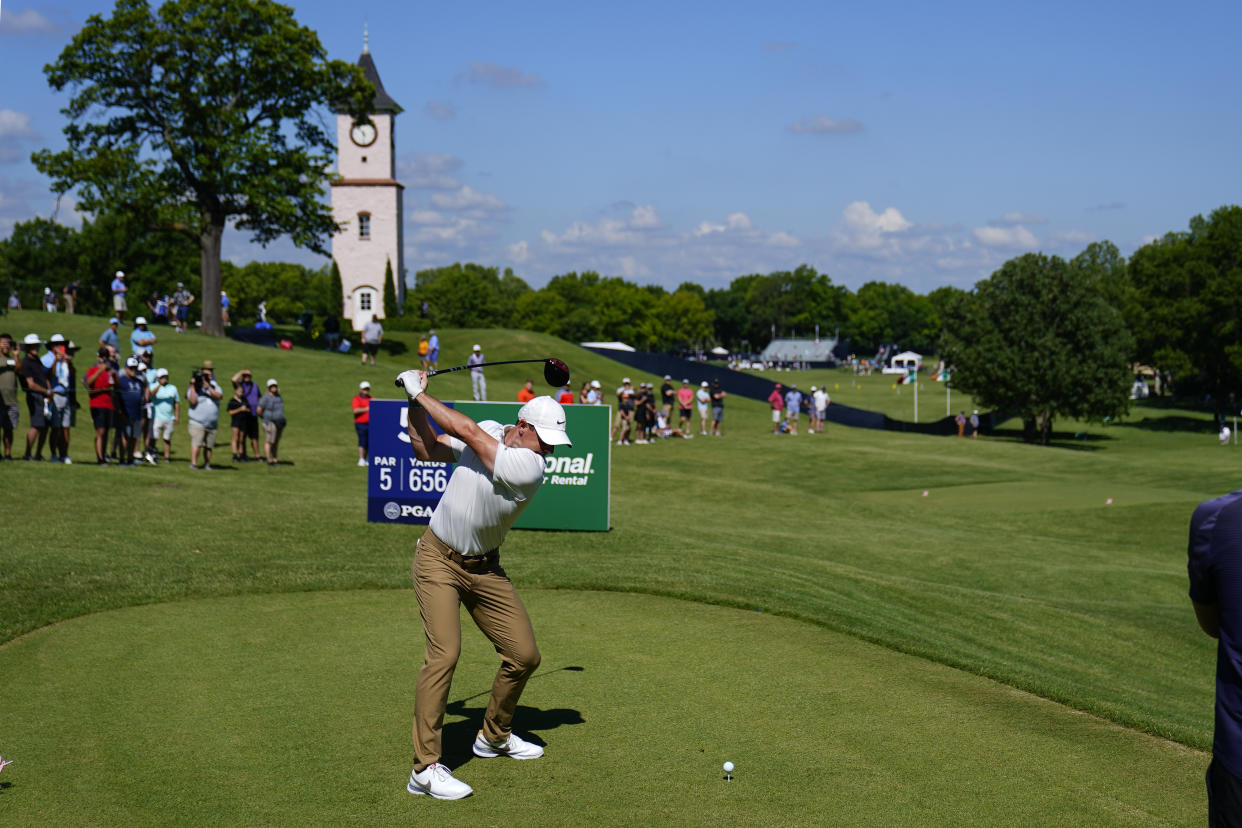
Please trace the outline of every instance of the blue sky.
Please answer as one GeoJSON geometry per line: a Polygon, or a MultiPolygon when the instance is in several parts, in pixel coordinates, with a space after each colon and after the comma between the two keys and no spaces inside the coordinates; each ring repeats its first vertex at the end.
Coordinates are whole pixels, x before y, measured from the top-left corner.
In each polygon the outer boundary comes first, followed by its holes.
{"type": "MultiPolygon", "coordinates": [[[[294,2],[298,21],[317,30],[332,57],[353,61],[361,53],[364,24],[385,88],[406,110],[397,120],[398,177],[406,186],[406,264],[410,270],[464,260],[509,268],[537,288],[555,274],[586,269],[671,288],[686,280],[718,288],[739,275],[811,265],[852,290],[871,279],[902,283],[923,294],[945,283],[968,288],[1013,256],[1032,250],[1072,256],[1093,240],[1111,240],[1127,255],[1153,237],[1185,228],[1190,217],[1242,199],[1242,66],[1236,51],[1242,3],[952,3],[554,3],[411,4],[382,0],[360,4],[294,2]]],[[[42,73],[89,14],[109,14],[113,5],[92,0],[3,1],[0,20],[0,238],[18,221],[54,214],[55,199],[28,160],[31,150],[61,146],[64,97],[49,90],[42,73]]],[[[271,258],[320,265],[324,260],[282,242],[261,249],[236,231],[226,234],[225,255],[236,262],[271,258]]],[[[72,201],[60,203],[58,219],[75,221],[72,201]]]]}

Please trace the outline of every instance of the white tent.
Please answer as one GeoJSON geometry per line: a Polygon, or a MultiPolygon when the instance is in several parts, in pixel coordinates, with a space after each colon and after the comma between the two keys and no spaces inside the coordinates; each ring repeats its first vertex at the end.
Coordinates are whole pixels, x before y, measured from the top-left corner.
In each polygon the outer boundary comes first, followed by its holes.
{"type": "Polygon", "coordinates": [[[922,356],[916,352],[910,351],[906,351],[895,355],[891,358],[888,366],[884,367],[882,374],[906,374],[921,367],[922,361],[922,356]]]}
{"type": "Polygon", "coordinates": [[[715,355],[722,356],[727,356],[729,352],[728,350],[720,346],[716,346],[711,349],[711,353],[715,355]]]}

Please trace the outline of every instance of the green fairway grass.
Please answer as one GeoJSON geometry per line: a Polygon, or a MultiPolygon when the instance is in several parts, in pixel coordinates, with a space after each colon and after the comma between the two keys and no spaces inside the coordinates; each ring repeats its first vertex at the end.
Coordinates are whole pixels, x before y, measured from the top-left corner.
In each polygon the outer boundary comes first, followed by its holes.
{"type": "Polygon", "coordinates": [[[544,660],[522,699],[514,724],[548,746],[540,761],[482,760],[470,756],[497,660],[483,636],[470,627],[451,696],[444,730],[446,759],[477,793],[463,802],[443,803],[405,793],[414,680],[421,655],[421,629],[412,589],[207,599],[114,611],[44,629],[0,650],[0,673],[8,677],[0,720],[6,756],[16,757],[0,793],[0,817],[9,825],[305,825],[367,824],[512,825],[1187,825],[1201,822],[1203,754],[1095,719],[980,678],[772,615],[641,596],[526,590],[544,660]],[[723,761],[735,762],[734,781],[723,780],[723,761]]]}
{"type": "MultiPolygon", "coordinates": [[[[612,532],[512,532],[504,547],[506,568],[520,588],[648,594],[783,616],[884,648],[980,676],[1200,750],[1211,746],[1214,643],[1197,629],[1186,593],[1186,526],[1195,503],[1239,487],[1239,449],[1217,445],[1211,416],[1158,401],[1138,403],[1128,417],[1105,426],[1058,421],[1053,449],[1023,445],[1013,432],[976,440],[829,427],[824,435],[773,436],[766,404],[733,397],[726,406],[724,436],[612,448],[612,532]]],[[[412,364],[415,334],[389,334],[377,368],[359,368],[357,357],[301,348],[282,351],[160,329],[156,363],[169,367],[183,391],[190,367],[210,357],[224,379],[243,366],[280,380],[289,419],[278,468],[228,462],[227,448],[216,457],[224,468],[208,473],[187,471],[188,439],[182,424],[174,440],[177,463],[123,470],[91,466],[88,429],[76,429],[71,467],[15,462],[0,465],[2,542],[0,553],[0,641],[11,641],[44,626],[106,610],[211,597],[320,591],[405,589],[417,527],[365,523],[365,470],[357,467],[349,403],[360,379],[370,379],[379,396],[395,396],[391,377],[412,364]]],[[[571,365],[574,387],[593,377],[610,389],[633,370],[554,338],[519,331],[442,330],[442,367],[462,363],[476,341],[491,360],[559,356],[571,365]]],[[[106,320],[29,312],[11,313],[0,325],[19,339],[31,331],[93,342],[106,320]]],[[[490,398],[512,399],[531,365],[487,369],[490,398]]],[[[779,681],[832,666],[833,650],[805,649],[779,681]]],[[[432,379],[432,392],[447,399],[470,397],[465,371],[432,379]]],[[[945,703],[933,693],[909,701],[930,715],[945,703]]],[[[1009,767],[998,761],[992,785],[1011,785],[1009,767]]],[[[940,779],[910,796],[943,796],[940,779]]],[[[843,723],[833,720],[813,738],[829,738],[843,723]]],[[[1085,770],[1077,785],[1108,784],[1085,770]]],[[[1043,738],[1033,726],[1015,745],[1043,738]]],[[[751,653],[726,651],[723,656],[743,663],[751,653]]],[[[892,770],[880,762],[871,770],[882,780],[892,770]]],[[[885,386],[858,391],[883,397],[885,386]]]]}

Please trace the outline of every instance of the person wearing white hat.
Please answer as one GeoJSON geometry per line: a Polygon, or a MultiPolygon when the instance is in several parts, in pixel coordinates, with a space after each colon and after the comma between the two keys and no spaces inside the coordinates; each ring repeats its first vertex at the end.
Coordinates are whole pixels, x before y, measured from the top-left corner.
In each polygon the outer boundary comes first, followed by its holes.
{"type": "Polygon", "coordinates": [[[57,311],[58,305],[57,298],[50,288],[45,286],[43,296],[43,305],[45,312],[54,313],[57,311]]]}
{"type": "Polygon", "coordinates": [[[116,318],[123,322],[124,314],[127,310],[126,295],[128,289],[124,281],[125,275],[123,271],[117,270],[111,284],[111,290],[113,298],[114,312],[116,318]]]}
{"type": "Polygon", "coordinates": [[[62,334],[58,333],[52,335],[46,343],[46,352],[41,358],[41,362],[46,370],[51,370],[57,359],[58,353],[63,350],[67,340],[62,334]]]}
{"type": "Polygon", "coordinates": [[[708,432],[707,427],[711,395],[708,389],[709,383],[704,379],[695,393],[696,404],[700,420],[700,436],[707,436],[708,432]]]}
{"type": "Polygon", "coordinates": [[[286,424],[283,398],[281,397],[277,381],[270,377],[265,384],[266,392],[259,400],[256,415],[261,419],[264,433],[264,451],[268,466],[278,466],[278,446],[286,424]]]}
{"type": "Polygon", "coordinates": [[[186,288],[183,282],[177,282],[177,289],[172,296],[172,307],[176,329],[179,333],[186,333],[188,324],[188,309],[195,299],[194,295],[186,288]]]}
{"type": "Polygon", "coordinates": [[[602,404],[602,394],[601,385],[598,380],[592,380],[588,389],[586,401],[587,404],[596,405],[602,404]]]}
{"type": "Polygon", "coordinates": [[[364,467],[368,466],[369,436],[369,410],[372,398],[371,393],[371,384],[367,381],[362,381],[359,385],[359,389],[352,401],[352,410],[355,428],[358,440],[358,466],[364,467]]]}
{"type": "Polygon", "coordinates": [[[461,650],[460,607],[463,603],[501,657],[481,729],[471,750],[479,758],[537,759],[544,750],[512,732],[512,719],[525,684],[541,661],[528,613],[501,566],[498,553],[508,531],[538,491],[543,480],[547,458],[559,445],[572,446],[566,427],[566,410],[549,396],[539,396],[523,405],[513,426],[489,420],[477,423],[461,411],[449,408],[427,392],[427,372],[411,370],[397,376],[411,401],[408,432],[414,455],[421,461],[457,462],[444,493],[416,547],[412,573],[426,640],[424,663],[417,678],[413,731],[414,765],[406,790],[440,799],[459,799],[473,792],[441,763],[443,722],[452,676],[461,650]]]}
{"type": "Polygon", "coordinates": [[[477,401],[486,401],[486,382],[482,366],[486,361],[479,344],[474,344],[471,355],[467,358],[467,365],[471,366],[470,369],[473,399],[477,401]]]}
{"type": "Polygon", "coordinates": [[[143,353],[153,352],[153,347],[157,340],[156,335],[146,327],[148,323],[144,316],[138,316],[134,321],[135,328],[131,334],[131,355],[136,358],[140,358],[143,353]]]}
{"type": "Polygon", "coordinates": [[[44,344],[37,334],[31,333],[24,338],[22,345],[25,355],[20,364],[20,376],[26,392],[27,408],[30,425],[27,435],[24,460],[43,461],[42,452],[47,436],[49,410],[52,394],[47,372],[39,356],[40,347],[44,344]]]}
{"type": "Polygon", "coordinates": [[[171,441],[175,426],[179,423],[180,405],[180,395],[177,386],[171,383],[168,370],[160,367],[156,372],[156,385],[151,389],[152,411],[152,439],[159,438],[163,441],[163,455],[166,462],[171,462],[171,441]]]}

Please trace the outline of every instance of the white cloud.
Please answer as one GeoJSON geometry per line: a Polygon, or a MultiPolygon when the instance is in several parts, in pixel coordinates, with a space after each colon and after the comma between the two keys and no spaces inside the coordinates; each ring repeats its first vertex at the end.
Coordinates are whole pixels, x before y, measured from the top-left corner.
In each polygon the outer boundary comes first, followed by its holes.
{"type": "Polygon", "coordinates": [[[779,231],[771,234],[767,237],[767,244],[779,247],[795,247],[800,244],[799,240],[791,235],[783,231],[779,231]]]}
{"type": "Polygon", "coordinates": [[[529,247],[527,241],[520,241],[507,247],[507,253],[510,260],[516,264],[524,264],[530,257],[529,247]]]}
{"type": "Polygon", "coordinates": [[[862,123],[854,119],[838,120],[821,115],[804,118],[788,126],[789,131],[796,134],[836,135],[861,132],[864,128],[862,123]]]}
{"type": "Polygon", "coordinates": [[[466,71],[458,74],[455,79],[458,83],[464,81],[474,84],[486,85],[496,89],[531,88],[541,87],[546,84],[538,75],[530,74],[516,67],[505,67],[491,62],[471,61],[466,71]]]}
{"type": "Polygon", "coordinates": [[[457,190],[462,186],[456,175],[463,165],[462,160],[454,156],[440,153],[420,152],[401,157],[397,163],[397,178],[409,189],[457,190]]]}
{"type": "Polygon", "coordinates": [[[854,251],[876,251],[895,242],[892,236],[910,230],[911,224],[895,207],[889,207],[877,214],[866,201],[855,201],[845,207],[842,214],[842,220],[832,235],[837,244],[844,249],[854,251]]]}
{"type": "Polygon", "coordinates": [[[1084,247],[1097,239],[1096,234],[1081,230],[1071,229],[1052,234],[1048,239],[1049,244],[1054,247],[1071,246],[1078,248],[1070,255],[1076,255],[1084,247]]]}
{"type": "Polygon", "coordinates": [[[428,101],[424,108],[424,112],[430,117],[436,120],[449,120],[456,116],[456,110],[454,106],[451,102],[444,102],[428,101]]]}
{"type": "Polygon", "coordinates": [[[1037,240],[1029,230],[1021,225],[1009,227],[986,226],[973,229],[972,234],[979,244],[990,247],[1032,250],[1038,246],[1037,240]]]}
{"type": "Polygon", "coordinates": [[[29,138],[36,138],[37,134],[31,127],[32,119],[30,115],[10,109],[0,109],[0,137],[29,138]]]}
{"type": "Polygon", "coordinates": [[[713,233],[721,233],[725,231],[724,225],[717,224],[713,224],[707,221],[702,221],[694,231],[694,235],[700,237],[709,235],[713,233]]]}
{"type": "Polygon", "coordinates": [[[53,34],[60,30],[60,26],[33,9],[25,9],[14,12],[0,10],[0,35],[43,34],[53,34]]]}
{"type": "Polygon", "coordinates": [[[545,244],[556,247],[603,245],[613,246],[640,243],[646,235],[660,227],[659,215],[651,205],[634,206],[628,216],[621,217],[605,216],[592,223],[577,221],[560,234],[547,230],[541,231],[540,236],[545,244]]]}
{"type": "Polygon", "coordinates": [[[1046,223],[1046,219],[1042,215],[1025,213],[1020,211],[1010,211],[1003,214],[1000,219],[988,223],[997,226],[1008,226],[1021,225],[1042,224],[1046,223]]]}
{"type": "Polygon", "coordinates": [[[438,209],[448,211],[466,211],[478,215],[505,211],[509,208],[502,200],[493,195],[476,191],[468,185],[464,185],[454,192],[436,192],[430,198],[431,204],[438,209]]]}
{"type": "Polygon", "coordinates": [[[734,212],[726,217],[726,221],[730,230],[747,230],[751,229],[752,225],[751,219],[744,213],[740,212],[734,212]]]}

